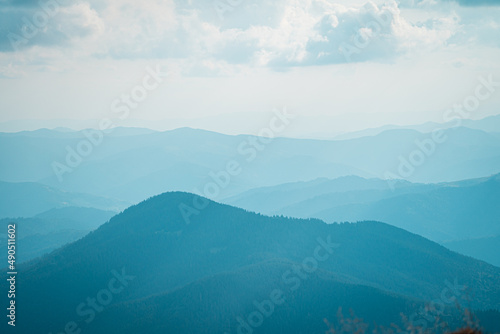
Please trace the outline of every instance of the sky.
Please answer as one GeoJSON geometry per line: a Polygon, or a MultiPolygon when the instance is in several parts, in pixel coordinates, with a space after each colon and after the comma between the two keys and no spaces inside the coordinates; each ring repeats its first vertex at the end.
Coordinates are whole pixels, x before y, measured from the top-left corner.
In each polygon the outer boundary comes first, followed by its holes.
{"type": "MultiPolygon", "coordinates": [[[[304,136],[315,133],[340,133],[391,124],[417,124],[429,121],[443,122],[447,109],[473,95],[481,80],[500,81],[500,0],[456,0],[346,1],[312,0],[176,0],[156,1],[108,0],[92,1],[44,0],[0,0],[0,131],[66,126],[71,128],[96,127],[103,118],[111,118],[116,126],[142,126],[162,130],[183,126],[200,127],[227,133],[253,133],[265,124],[272,111],[285,108],[296,116],[295,132],[304,136]]],[[[500,92],[494,92],[466,117],[476,119],[500,113],[500,92]]]]}

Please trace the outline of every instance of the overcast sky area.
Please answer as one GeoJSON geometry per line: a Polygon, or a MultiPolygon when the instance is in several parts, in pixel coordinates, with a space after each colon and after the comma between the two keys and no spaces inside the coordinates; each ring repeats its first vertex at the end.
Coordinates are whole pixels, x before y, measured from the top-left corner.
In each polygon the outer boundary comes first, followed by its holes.
{"type": "MultiPolygon", "coordinates": [[[[0,130],[11,130],[16,127],[91,126],[103,118],[114,118],[117,125],[147,126],[161,130],[182,126],[202,127],[228,133],[251,132],[264,125],[267,113],[284,107],[298,117],[303,134],[330,131],[338,133],[391,124],[416,124],[428,121],[443,122],[445,111],[474,93],[482,78],[500,82],[500,0],[347,1],[329,0],[170,0],[158,1],[106,0],[92,1],[45,0],[0,0],[0,130]],[[159,87],[146,91],[147,96],[136,103],[126,117],[116,111],[121,105],[115,102],[144,84],[154,85],[147,68],[154,71],[160,69],[163,75],[159,87]]],[[[500,87],[497,92],[482,102],[469,118],[477,119],[500,113],[500,87]]]]}

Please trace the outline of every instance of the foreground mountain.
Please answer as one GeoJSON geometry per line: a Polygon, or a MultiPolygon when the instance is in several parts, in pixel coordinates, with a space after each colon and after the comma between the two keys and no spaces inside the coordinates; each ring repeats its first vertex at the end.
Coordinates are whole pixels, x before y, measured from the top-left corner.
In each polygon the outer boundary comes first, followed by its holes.
{"type": "MultiPolygon", "coordinates": [[[[276,308],[276,317],[269,317],[265,325],[278,328],[296,324],[303,324],[290,332],[301,332],[305,325],[343,306],[387,326],[401,313],[417,312],[425,301],[444,299],[451,308],[455,302],[466,303],[475,309],[500,309],[500,268],[460,255],[421,237],[382,223],[372,222],[328,225],[321,221],[268,217],[213,202],[188,193],[165,193],[131,207],[83,238],[19,269],[16,298],[19,305],[18,318],[31,321],[19,321],[17,329],[23,332],[47,332],[58,333],[66,327],[108,328],[111,333],[136,333],[139,324],[144,324],[143,333],[163,333],[166,328],[178,333],[213,333],[221,329],[234,331],[239,325],[238,318],[245,318],[254,306],[253,301],[265,296],[280,301],[274,290],[281,290],[285,301],[276,308]],[[195,316],[183,316],[193,311],[197,320],[191,324],[186,322],[195,316]],[[120,315],[120,323],[116,323],[115,315],[120,315]]],[[[1,282],[0,289],[7,290],[6,283],[1,282]]]]}
{"type": "Polygon", "coordinates": [[[148,333],[248,333],[254,331],[258,333],[324,333],[326,329],[323,319],[335,317],[339,308],[356,310],[358,316],[371,324],[383,322],[384,324],[401,322],[400,312],[404,314],[412,314],[417,307],[424,307],[424,303],[411,300],[370,287],[346,283],[333,273],[321,270],[308,274],[295,291],[293,286],[284,282],[281,276],[295,264],[290,262],[268,261],[226,273],[217,274],[194,282],[170,292],[131,302],[121,303],[103,311],[95,321],[89,324],[88,331],[92,333],[139,333],[147,329],[148,333]]]}

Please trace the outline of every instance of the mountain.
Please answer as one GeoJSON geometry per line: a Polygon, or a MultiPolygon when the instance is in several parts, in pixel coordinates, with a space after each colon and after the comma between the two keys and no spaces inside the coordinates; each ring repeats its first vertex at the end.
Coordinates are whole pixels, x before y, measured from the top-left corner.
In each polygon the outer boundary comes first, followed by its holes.
{"type": "Polygon", "coordinates": [[[368,323],[397,323],[401,321],[399,312],[411,314],[416,304],[423,307],[423,303],[414,302],[397,295],[385,293],[377,289],[359,285],[342,283],[331,273],[322,271],[310,274],[295,292],[280,279],[282,273],[289,271],[292,263],[271,261],[260,264],[248,266],[232,272],[218,274],[186,285],[170,292],[131,302],[119,304],[103,311],[95,321],[89,324],[88,331],[94,333],[131,333],[144,332],[144,328],[153,333],[246,333],[254,330],[259,333],[321,333],[327,331],[323,319],[335,317],[340,306],[347,310],[356,308],[358,316],[368,323]],[[276,303],[272,301],[272,292],[282,291],[276,303]],[[258,317],[256,311],[262,314],[262,321],[258,317]],[[381,306],[375,309],[374,305],[381,306]]]}
{"type": "Polygon", "coordinates": [[[385,193],[387,197],[395,194],[390,185],[400,191],[416,191],[428,186],[421,184],[413,184],[407,181],[401,180],[390,181],[378,179],[367,179],[357,176],[347,176],[334,179],[321,178],[310,181],[295,182],[266,187],[252,189],[240,194],[224,199],[222,202],[252,211],[267,214],[283,214],[295,217],[308,217],[320,210],[336,205],[341,201],[345,204],[363,202],[368,198],[381,199],[385,193]],[[346,196],[347,193],[356,195],[354,196],[346,196]],[[336,199],[331,198],[337,193],[336,199]]]}
{"type": "Polygon", "coordinates": [[[471,238],[443,243],[444,246],[458,253],[466,255],[485,261],[494,265],[500,268],[500,235],[496,235],[498,236],[479,238],[471,238]]]}
{"type": "Polygon", "coordinates": [[[443,184],[435,189],[417,193],[409,193],[364,203],[348,204],[334,207],[318,212],[311,216],[330,221],[352,221],[370,219],[380,220],[436,241],[445,241],[492,236],[500,234],[500,226],[499,222],[500,208],[494,200],[500,196],[500,174],[488,178],[484,179],[479,183],[470,185],[457,183],[443,184]]]}
{"type": "Polygon", "coordinates": [[[47,234],[56,232],[67,229],[71,229],[83,231],[89,231],[97,228],[117,213],[115,212],[83,207],[63,207],[65,208],[51,209],[29,218],[5,218],[0,220],[1,222],[6,224],[15,223],[19,224],[17,237],[20,238],[36,234],[47,234]]]}
{"type": "MultiPolygon", "coordinates": [[[[246,314],[264,297],[276,301],[276,314],[262,325],[271,328],[291,328],[293,332],[303,332],[304,327],[292,328],[296,325],[319,320],[342,306],[350,308],[387,326],[399,315],[422,310],[424,302],[445,297],[450,308],[454,308],[452,300],[470,305],[474,309],[500,310],[500,268],[460,255],[421,237],[383,223],[371,222],[327,224],[319,220],[264,216],[211,201],[189,193],[173,192],[156,196],[129,208],[83,238],[19,268],[16,303],[20,305],[17,316],[31,321],[19,321],[17,329],[22,332],[59,332],[64,329],[88,328],[89,332],[136,333],[141,323],[143,333],[164,333],[165,328],[177,333],[206,333],[237,329],[239,316],[248,320],[252,313],[246,314]],[[48,309],[47,300],[52,301],[48,309]]],[[[0,290],[8,291],[6,281],[0,283],[0,290]]],[[[321,328],[315,322],[310,328],[321,328]]]]}
{"type": "MultiPolygon", "coordinates": [[[[85,231],[70,229],[66,229],[47,234],[33,234],[17,239],[16,262],[20,264],[36,259],[55,250],[67,244],[75,241],[83,237],[91,231],[85,231]]],[[[7,249],[7,235],[3,233],[0,237],[0,246],[3,249],[7,249]]],[[[44,224],[46,221],[39,221],[28,219],[26,221],[20,220],[21,224],[16,223],[16,228],[26,222],[32,223],[33,222],[44,224]]],[[[0,260],[3,263],[2,268],[6,267],[8,258],[6,252],[0,256],[0,260]]],[[[8,222],[5,220],[1,220],[2,226],[8,222]]]]}
{"type": "MultiPolygon", "coordinates": [[[[116,212],[121,210],[131,204],[124,201],[101,197],[80,193],[74,193],[62,190],[42,184],[31,182],[18,182],[16,183],[0,181],[0,196],[3,200],[0,203],[0,218],[15,217],[31,217],[51,209],[73,206],[80,207],[90,207],[103,210],[107,210],[116,212]]],[[[71,214],[65,217],[73,217],[71,214]]]]}
{"type": "MultiPolygon", "coordinates": [[[[66,244],[79,239],[109,220],[116,212],[100,210],[91,208],[69,207],[48,210],[30,218],[8,218],[0,219],[0,226],[2,226],[2,231],[7,231],[7,226],[11,224],[16,224],[16,238],[18,246],[16,253],[16,260],[18,264],[49,253],[54,250],[66,244]]],[[[7,248],[7,235],[0,232],[0,248],[7,248]]],[[[2,263],[7,263],[7,253],[1,254],[2,263]]]]}
{"type": "MultiPolygon", "coordinates": [[[[374,127],[374,124],[382,124],[369,119],[368,114],[357,113],[359,117],[354,124],[338,115],[300,115],[296,121],[301,124],[286,129],[286,136],[292,138],[303,138],[323,140],[343,140],[377,135],[387,130],[404,129],[414,130],[424,133],[429,133],[436,129],[449,129],[458,125],[472,129],[488,132],[496,132],[500,127],[500,115],[494,115],[479,119],[461,119],[459,124],[457,119],[445,123],[433,122],[428,122],[420,124],[400,125],[393,124],[374,127]]],[[[112,135],[117,134],[119,129],[136,129],[136,133],[170,130],[189,126],[189,127],[227,134],[257,134],[262,125],[267,123],[275,114],[271,112],[239,112],[235,113],[224,113],[216,115],[197,118],[171,118],[160,120],[149,120],[130,119],[120,120],[121,127],[113,128],[112,135]]],[[[21,120],[0,122],[0,131],[10,133],[28,130],[35,131],[41,128],[46,128],[61,132],[77,132],[82,129],[93,127],[100,123],[100,119],[77,120],[63,119],[53,119],[51,120],[21,120]]],[[[406,123],[407,119],[400,119],[401,123],[406,123]]],[[[353,112],[349,112],[350,118],[353,112]]]]}
{"type": "Polygon", "coordinates": [[[498,221],[500,209],[494,200],[500,195],[500,173],[490,177],[435,184],[419,184],[396,180],[365,179],[353,176],[331,180],[321,179],[309,182],[285,184],[272,187],[254,189],[225,200],[226,203],[264,214],[275,214],[301,218],[318,218],[329,222],[358,221],[374,219],[399,227],[438,242],[494,236],[500,233],[498,221]]]}
{"type": "Polygon", "coordinates": [[[65,207],[61,208],[54,208],[36,215],[34,218],[38,218],[52,223],[51,230],[47,230],[47,232],[51,232],[64,229],[70,227],[73,229],[87,231],[93,230],[97,228],[117,213],[114,211],[107,211],[86,207],[65,207]]]}
{"type": "Polygon", "coordinates": [[[425,133],[429,133],[437,129],[449,129],[457,126],[458,124],[463,127],[492,133],[493,132],[497,132],[500,127],[500,115],[494,115],[482,119],[476,120],[469,119],[455,120],[446,123],[428,122],[416,125],[408,125],[404,126],[400,125],[387,125],[375,128],[371,128],[339,135],[333,138],[342,140],[358,138],[368,136],[374,136],[388,130],[405,129],[410,129],[425,133]]]}
{"type": "Polygon", "coordinates": [[[335,178],[352,175],[368,178],[403,178],[413,182],[441,182],[488,176],[500,172],[500,137],[480,130],[458,127],[437,135],[406,129],[388,130],[376,135],[346,140],[317,140],[282,138],[272,139],[247,135],[231,136],[207,131],[184,128],[163,132],[149,132],[142,130],[122,128],[108,135],[93,129],[69,133],[49,130],[14,133],[0,133],[0,153],[9,164],[0,164],[0,173],[4,181],[15,182],[26,181],[42,183],[69,191],[115,198],[134,203],[167,190],[172,191],[189,191],[218,200],[236,195],[253,188],[324,178],[335,178]],[[232,174],[228,173],[229,166],[233,166],[232,174]]]}

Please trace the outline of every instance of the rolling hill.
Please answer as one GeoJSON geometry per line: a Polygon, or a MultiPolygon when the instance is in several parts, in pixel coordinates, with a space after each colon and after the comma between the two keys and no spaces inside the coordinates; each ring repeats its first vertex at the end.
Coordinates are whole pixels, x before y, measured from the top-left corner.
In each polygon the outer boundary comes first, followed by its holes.
{"type": "MultiPolygon", "coordinates": [[[[238,329],[238,317],[245,318],[255,305],[254,301],[264,297],[281,300],[273,291],[282,290],[284,300],[261,328],[290,328],[293,333],[303,332],[304,328],[297,325],[311,321],[311,328],[321,328],[316,322],[342,306],[351,308],[367,318],[388,326],[400,313],[417,312],[425,301],[440,299],[444,292],[453,294],[456,302],[464,303],[475,309],[500,309],[500,268],[460,255],[421,237],[383,223],[370,222],[327,224],[319,220],[263,216],[207,200],[188,193],[173,192],[156,196],[129,208],[83,238],[19,268],[17,304],[24,305],[17,310],[19,319],[30,318],[29,322],[19,322],[17,329],[24,332],[58,332],[66,328],[85,328],[99,334],[100,329],[113,333],[136,333],[141,324],[143,333],[163,333],[167,329],[179,333],[208,333],[238,329]],[[47,300],[51,300],[51,308],[46,308],[47,300]],[[116,323],[115,315],[119,315],[120,322],[116,323]]],[[[1,282],[0,289],[7,290],[7,282],[1,282]]]]}

